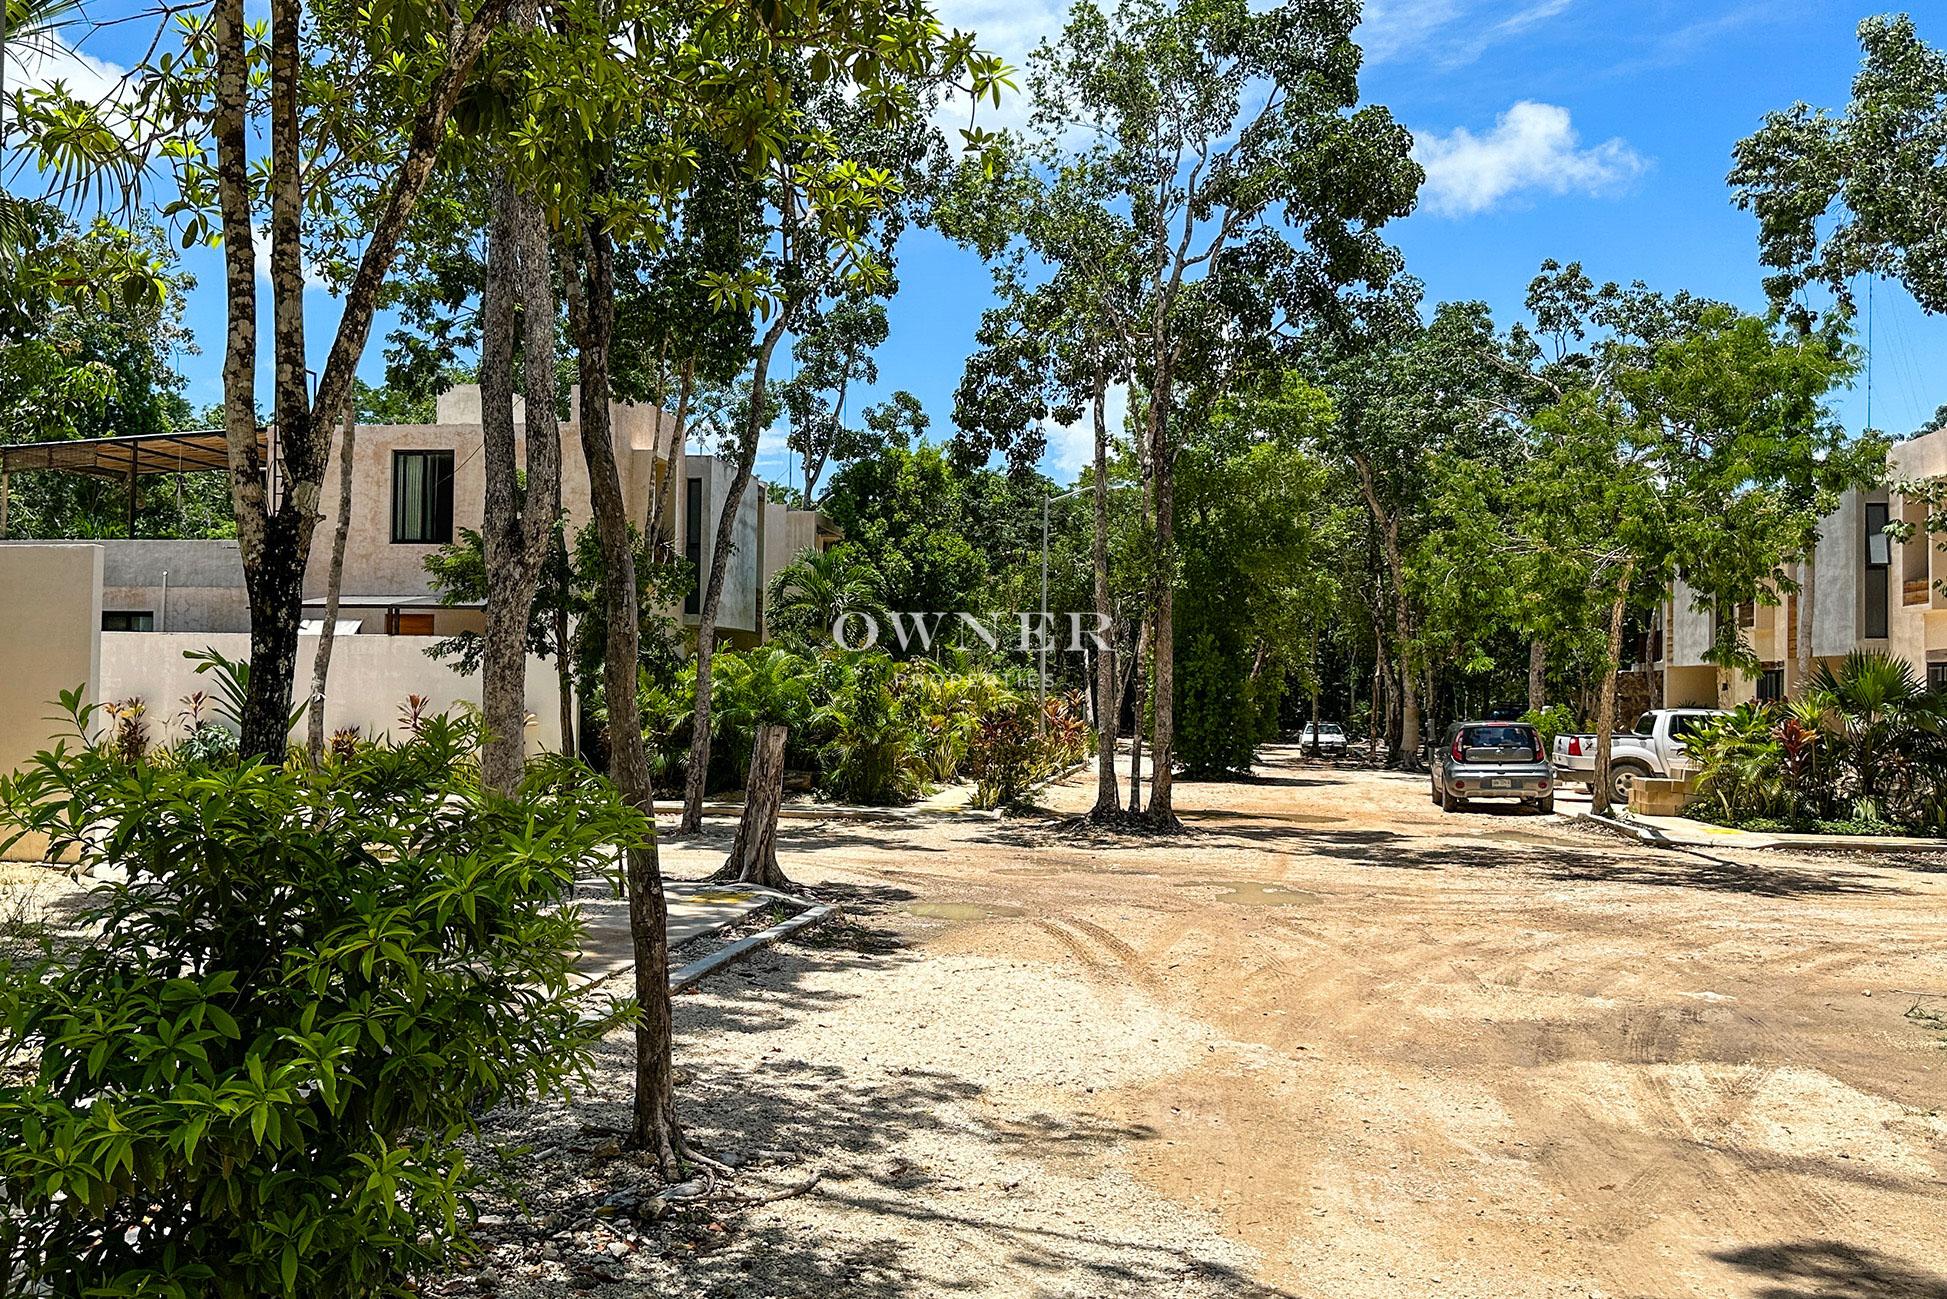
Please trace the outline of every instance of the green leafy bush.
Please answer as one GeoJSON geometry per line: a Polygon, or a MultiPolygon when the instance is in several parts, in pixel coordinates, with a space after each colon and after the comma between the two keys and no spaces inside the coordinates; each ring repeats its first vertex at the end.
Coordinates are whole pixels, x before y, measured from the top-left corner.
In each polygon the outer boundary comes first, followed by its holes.
{"type": "Polygon", "coordinates": [[[1035,724],[1034,702],[1021,699],[982,718],[974,737],[966,766],[975,783],[975,807],[989,809],[1018,802],[1034,779],[1041,759],[1035,724]]]}
{"type": "MultiPolygon", "coordinates": [[[[568,980],[582,922],[566,900],[577,873],[605,869],[614,844],[648,832],[641,819],[587,771],[556,764],[508,800],[482,790],[470,759],[479,738],[472,724],[429,716],[409,740],[358,747],[322,774],[256,762],[122,762],[101,743],[64,743],[0,785],[0,815],[15,832],[38,832],[119,881],[97,887],[83,919],[98,935],[84,949],[40,963],[0,991],[0,1054],[32,1072],[0,1089],[0,1271],[11,1293],[168,1296],[338,1296],[395,1294],[466,1247],[470,1194],[482,1181],[458,1145],[476,1113],[513,1098],[560,1091],[583,1072],[607,1020],[583,1021],[568,980]]],[[[91,716],[69,697],[78,737],[90,734],[91,716]]]]}
{"type": "Polygon", "coordinates": [[[1900,829],[1947,829],[1947,711],[1905,661],[1879,651],[1861,651],[1835,665],[1821,664],[1800,698],[1787,705],[1746,704],[1702,727],[1687,740],[1691,758],[1697,764],[1703,814],[1721,823],[1772,828],[1787,827],[1834,833],[1890,833],[1900,829]]]}

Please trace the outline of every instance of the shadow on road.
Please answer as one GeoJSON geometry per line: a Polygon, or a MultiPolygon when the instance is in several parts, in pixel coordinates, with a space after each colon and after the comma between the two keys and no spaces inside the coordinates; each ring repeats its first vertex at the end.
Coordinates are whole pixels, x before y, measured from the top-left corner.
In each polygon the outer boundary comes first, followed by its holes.
{"type": "Polygon", "coordinates": [[[1933,1272],[1923,1272],[1873,1249],[1827,1240],[1809,1240],[1743,1248],[1713,1255],[1719,1260],[1762,1279],[1752,1295],[1756,1299],[1947,1299],[1947,1278],[1933,1272]]]}

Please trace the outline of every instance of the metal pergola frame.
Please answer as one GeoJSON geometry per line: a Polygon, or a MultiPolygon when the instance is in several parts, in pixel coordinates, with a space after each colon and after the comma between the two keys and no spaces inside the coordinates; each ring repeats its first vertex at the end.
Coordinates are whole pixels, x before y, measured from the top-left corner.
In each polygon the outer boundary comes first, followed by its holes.
{"type": "MultiPolygon", "coordinates": [[[[164,473],[227,471],[230,467],[227,435],[220,429],[29,443],[0,446],[0,539],[6,538],[11,475],[21,472],[65,472],[125,483],[127,488],[129,535],[134,537],[138,479],[164,473]]],[[[266,428],[257,429],[257,454],[275,482],[276,443],[266,428]]]]}

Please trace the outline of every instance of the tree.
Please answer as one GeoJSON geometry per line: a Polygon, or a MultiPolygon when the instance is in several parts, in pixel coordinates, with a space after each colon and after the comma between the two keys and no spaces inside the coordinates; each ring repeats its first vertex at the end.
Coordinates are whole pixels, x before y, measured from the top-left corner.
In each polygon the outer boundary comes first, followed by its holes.
{"type": "MultiPolygon", "coordinates": [[[[1605,606],[1606,660],[1597,718],[1596,808],[1606,812],[1611,802],[1609,755],[1626,617],[1631,604],[1661,599],[1681,579],[1700,608],[1722,608],[1791,587],[1786,564],[1798,555],[1808,528],[1827,509],[1834,484],[1870,482],[1881,470],[1885,448],[1874,439],[1848,440],[1825,402],[1830,389],[1851,376],[1855,363],[1840,321],[1811,332],[1681,294],[1664,298],[1639,285],[1593,289],[1578,267],[1550,267],[1530,288],[1529,305],[1542,333],[1588,343],[1537,365],[1536,377],[1555,397],[1533,420],[1537,438],[1526,525],[1532,541],[1605,606]]],[[[1725,619],[1710,658],[1726,666],[1752,666],[1733,619],[1725,619]]]]}
{"type": "Polygon", "coordinates": [[[1776,272],[1765,281],[1774,304],[1807,329],[1812,315],[1799,294],[1810,285],[1824,287],[1848,314],[1853,304],[1851,281],[1860,274],[1885,274],[1898,279],[1929,314],[1947,311],[1947,247],[1939,238],[1939,214],[1947,204],[1947,54],[1922,42],[1908,15],[1865,18],[1857,30],[1864,57],[1846,110],[1836,115],[1803,103],[1767,115],[1761,128],[1737,144],[1730,179],[1737,205],[1758,215],[1761,261],[1776,272]]]}
{"type": "Polygon", "coordinates": [[[159,158],[172,169],[177,196],[166,210],[190,241],[221,237],[228,311],[223,370],[225,424],[239,545],[251,609],[251,669],[241,745],[248,754],[280,755],[287,741],[304,579],[333,428],[344,419],[374,312],[411,212],[433,176],[454,109],[511,0],[485,0],[435,21],[420,7],[305,12],[302,0],[273,0],[262,40],[246,20],[243,0],[212,0],[207,10],[161,28],[150,57],[132,72],[128,95],[87,104],[60,86],[22,96],[20,125],[46,165],[74,184],[129,176],[159,158]],[[307,372],[305,301],[307,212],[346,210],[361,200],[377,212],[343,287],[339,320],[313,395],[307,372]],[[259,223],[268,224],[273,408],[280,480],[273,491],[258,449],[256,376],[259,318],[257,249],[259,223]],[[266,141],[260,166],[252,163],[252,140],[266,141]]]}
{"type": "MultiPolygon", "coordinates": [[[[680,833],[700,833],[710,754],[710,676],[718,614],[741,502],[751,483],[761,435],[770,426],[777,397],[769,380],[773,354],[789,329],[808,341],[814,365],[807,382],[845,387],[853,371],[868,365],[870,344],[884,317],[861,299],[890,285],[892,251],[910,216],[904,197],[920,182],[923,171],[944,147],[944,139],[923,123],[956,69],[887,75],[881,91],[899,95],[897,110],[889,113],[886,100],[858,100],[811,78],[785,73],[786,90],[803,112],[797,136],[768,166],[761,180],[762,256],[746,273],[748,304],[765,323],[758,335],[749,385],[732,440],[731,476],[724,492],[699,603],[696,657],[697,685],[680,833]]],[[[806,427],[806,497],[815,485],[810,452],[818,433],[806,427]]],[[[825,454],[833,450],[827,429],[825,454]]]]}
{"type": "Polygon", "coordinates": [[[1126,213],[1134,234],[1129,312],[1118,319],[1138,387],[1154,549],[1152,665],[1155,767],[1147,816],[1158,825],[1174,825],[1170,766],[1174,755],[1174,472],[1182,437],[1173,426],[1186,374],[1217,388],[1235,381],[1237,367],[1286,324],[1333,311],[1342,285],[1390,276],[1397,259],[1378,237],[1379,226],[1410,211],[1422,173],[1410,158],[1410,137],[1383,108],[1358,106],[1359,50],[1352,40],[1356,9],[1294,0],[1263,9],[1238,0],[1122,0],[1111,14],[1090,3],[1076,4],[1058,40],[1041,46],[1030,59],[1036,133],[1048,142],[1080,137],[1095,204],[1126,213]],[[1295,245],[1279,227],[1299,233],[1295,245]]]}
{"type": "Polygon", "coordinates": [[[888,615],[879,595],[880,576],[864,561],[854,547],[844,542],[823,552],[806,551],[774,575],[767,596],[766,622],[769,635],[801,638],[808,641],[830,637],[843,620],[859,616],[883,625],[888,615]]]}

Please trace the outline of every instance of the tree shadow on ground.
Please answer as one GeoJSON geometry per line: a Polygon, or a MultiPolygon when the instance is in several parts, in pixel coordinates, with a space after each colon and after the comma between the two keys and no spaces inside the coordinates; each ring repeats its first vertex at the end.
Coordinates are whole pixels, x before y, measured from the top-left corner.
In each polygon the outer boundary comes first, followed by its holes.
{"type": "Polygon", "coordinates": [[[1717,1253],[1712,1257],[1762,1279],[1753,1299],[1947,1299],[1947,1276],[1917,1270],[1911,1265],[1873,1249],[1827,1240],[1808,1240],[1749,1247],[1717,1253]]]}
{"type": "Polygon", "coordinates": [[[1624,859],[1544,861],[1539,867],[1541,873],[1560,881],[1617,883],[1705,890],[1772,898],[1803,898],[1827,896],[1897,896],[1912,891],[1857,872],[1799,868],[1783,864],[1754,864],[1667,850],[1624,859]]]}
{"type": "MultiPolygon", "coordinates": [[[[1086,1222],[1052,1211],[1044,1192],[1035,1211],[1016,1213],[1019,1170],[1104,1155],[1159,1136],[1148,1125],[994,1105],[1005,1098],[946,1064],[918,1068],[847,1059],[843,1038],[810,1059],[762,1051],[762,1037],[831,1017],[845,1002],[882,995],[872,978],[920,955],[903,947],[880,953],[793,943],[760,955],[729,977],[719,976],[676,1002],[679,1113],[696,1150],[747,1167],[734,1188],[749,1196],[800,1185],[816,1170],[824,1180],[803,1198],[764,1208],[711,1205],[681,1210],[658,1223],[635,1220],[628,1209],[606,1220],[640,1239],[624,1277],[582,1274],[575,1286],[607,1299],[648,1293],[780,1299],[904,1299],[921,1294],[1076,1294],[1133,1299],[1163,1293],[1247,1299],[1290,1299],[1197,1250],[1114,1221],[1086,1222]],[[758,1049],[720,1055],[707,1046],[757,1034],[758,1049]]],[[[606,1197],[629,1191],[642,1203],[659,1185],[651,1171],[605,1142],[627,1127],[634,1045],[628,1033],[605,1038],[595,1061],[598,1086],[572,1106],[552,1103],[517,1112],[489,1134],[527,1147],[506,1165],[522,1189],[523,1207],[489,1204],[525,1223],[497,1246],[492,1266],[538,1266],[543,1241],[556,1224],[591,1223],[606,1197]]]]}

